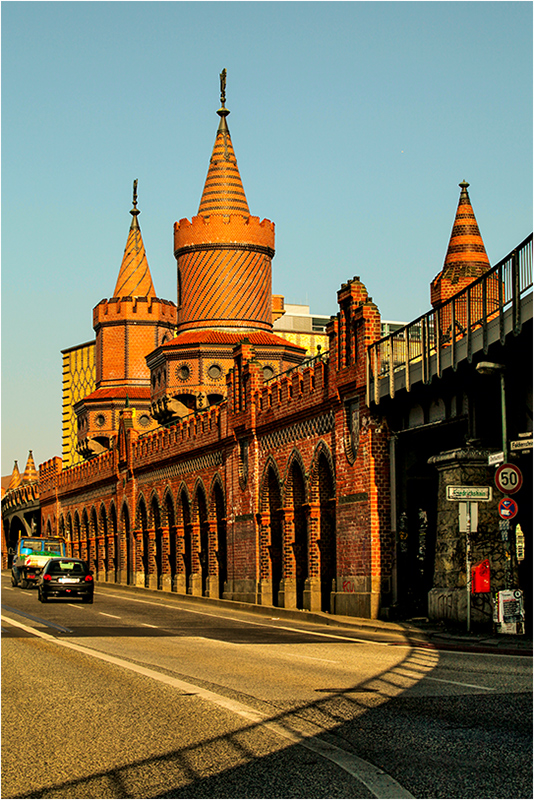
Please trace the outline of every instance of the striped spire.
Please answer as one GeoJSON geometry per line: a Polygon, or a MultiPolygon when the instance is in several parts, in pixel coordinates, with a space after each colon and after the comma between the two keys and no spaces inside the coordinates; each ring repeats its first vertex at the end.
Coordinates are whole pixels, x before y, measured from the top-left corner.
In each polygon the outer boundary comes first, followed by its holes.
{"type": "Polygon", "coordinates": [[[454,283],[463,278],[469,277],[473,279],[483,274],[490,269],[490,264],[471,203],[467,189],[469,185],[465,180],[459,184],[461,192],[456,215],[442,272],[442,278],[454,283]]]}
{"type": "Polygon", "coordinates": [[[32,451],[30,449],[29,454],[27,461],[25,470],[22,476],[22,482],[25,483],[32,482],[38,480],[39,476],[37,471],[33,457],[32,451]]]}
{"type": "Polygon", "coordinates": [[[137,218],[140,212],[137,208],[137,180],[135,180],[133,194],[133,208],[130,212],[133,218],[131,224],[120,270],[113,297],[156,297],[140,229],[137,218]]]}
{"type": "Polygon", "coordinates": [[[15,460],[12,474],[8,489],[9,490],[17,488],[21,483],[22,481],[18,467],[18,462],[15,460]]]}
{"type": "Polygon", "coordinates": [[[241,179],[226,119],[230,112],[225,106],[226,69],[221,74],[221,108],[216,112],[221,118],[199,207],[198,214],[206,216],[213,214],[229,216],[233,214],[250,215],[249,209],[241,179]]]}

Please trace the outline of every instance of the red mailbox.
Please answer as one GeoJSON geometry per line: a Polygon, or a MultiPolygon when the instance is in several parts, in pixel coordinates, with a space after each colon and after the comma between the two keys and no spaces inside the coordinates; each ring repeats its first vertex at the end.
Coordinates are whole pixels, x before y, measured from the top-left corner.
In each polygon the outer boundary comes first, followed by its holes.
{"type": "Polygon", "coordinates": [[[486,559],[481,562],[471,567],[471,593],[483,593],[490,592],[490,563],[488,559],[486,559]]]}

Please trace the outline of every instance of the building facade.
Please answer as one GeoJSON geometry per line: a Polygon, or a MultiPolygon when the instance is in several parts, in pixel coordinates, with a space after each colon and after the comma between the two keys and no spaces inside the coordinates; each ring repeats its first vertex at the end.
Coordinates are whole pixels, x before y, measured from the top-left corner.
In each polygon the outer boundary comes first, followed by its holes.
{"type": "MultiPolygon", "coordinates": [[[[227,122],[228,112],[222,92],[218,130],[197,215],[174,224],[174,244],[177,267],[177,302],[156,298],[138,221],[136,184],[130,230],[113,297],[98,304],[92,313],[96,342],[63,351],[69,394],[64,396],[64,454],[40,465],[38,482],[41,534],[65,536],[71,554],[87,559],[98,580],[249,603],[372,618],[393,616],[400,597],[410,597],[402,582],[423,580],[403,567],[402,526],[397,524],[399,484],[392,443],[397,438],[395,409],[369,397],[369,351],[386,331],[377,307],[357,275],[337,292],[338,313],[329,319],[313,318],[306,307],[284,306],[283,298],[271,292],[271,266],[275,242],[274,223],[250,214],[227,122]],[[77,362],[85,365],[77,382],[77,362]]],[[[490,267],[464,182],[444,268],[432,285],[432,302],[440,309],[454,293],[482,275],[490,267]]],[[[407,350],[401,336],[390,349],[391,365],[402,365],[407,350]]],[[[5,552],[17,529],[3,525],[5,552]]],[[[463,419],[461,394],[453,414],[463,419]]],[[[388,323],[387,332],[402,330],[403,323],[388,323]]],[[[432,588],[432,579],[423,578],[426,593],[432,588]]],[[[413,467],[408,453],[405,470],[413,467]]],[[[436,525],[435,515],[424,524],[436,525]]],[[[437,495],[437,479],[430,489],[437,495]]]]}

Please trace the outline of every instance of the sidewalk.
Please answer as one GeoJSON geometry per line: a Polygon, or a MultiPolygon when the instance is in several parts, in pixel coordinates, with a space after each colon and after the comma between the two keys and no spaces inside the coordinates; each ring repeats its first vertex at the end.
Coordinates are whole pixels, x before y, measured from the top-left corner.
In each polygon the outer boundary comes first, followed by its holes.
{"type": "Polygon", "coordinates": [[[466,633],[458,627],[439,622],[432,622],[422,618],[393,622],[336,615],[320,612],[257,605],[222,599],[179,594],[158,590],[112,583],[96,582],[97,586],[113,591],[134,593],[158,598],[166,602],[173,601],[198,605],[203,604],[214,607],[282,620],[283,619],[350,629],[355,632],[374,631],[384,634],[391,633],[393,644],[408,644],[415,647],[426,647],[439,650],[533,656],[533,639],[530,633],[523,635],[495,634],[491,631],[466,633]]]}

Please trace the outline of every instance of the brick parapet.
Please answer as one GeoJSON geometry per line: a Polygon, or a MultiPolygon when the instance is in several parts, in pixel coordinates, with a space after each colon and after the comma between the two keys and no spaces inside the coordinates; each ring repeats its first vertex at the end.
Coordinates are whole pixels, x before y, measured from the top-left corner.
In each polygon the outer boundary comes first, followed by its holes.
{"type": "Polygon", "coordinates": [[[93,310],[93,327],[97,330],[100,325],[132,320],[137,322],[162,323],[169,327],[176,326],[177,310],[176,305],[171,301],[153,297],[116,297],[101,300],[93,310]]]}
{"type": "Polygon", "coordinates": [[[254,245],[272,250],[274,255],[275,224],[266,218],[260,222],[260,218],[252,215],[245,217],[241,215],[220,215],[214,214],[210,216],[196,215],[189,221],[186,217],[174,224],[174,242],[175,254],[179,254],[182,248],[189,248],[201,245],[211,246],[219,244],[241,244],[254,245]]]}

